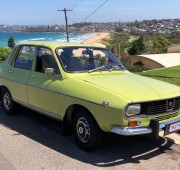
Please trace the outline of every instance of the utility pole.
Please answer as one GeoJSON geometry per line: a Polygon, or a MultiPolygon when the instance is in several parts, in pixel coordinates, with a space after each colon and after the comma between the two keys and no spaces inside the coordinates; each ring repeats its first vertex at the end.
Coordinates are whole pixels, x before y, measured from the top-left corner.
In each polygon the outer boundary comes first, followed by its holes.
{"type": "Polygon", "coordinates": [[[62,10],[57,9],[59,10],[57,11],[63,11],[65,15],[66,28],[67,42],[69,42],[69,38],[68,25],[67,15],[67,11],[72,11],[74,10],[70,10],[65,8],[62,10]]]}
{"type": "Polygon", "coordinates": [[[119,61],[121,57],[120,56],[121,52],[120,54],[120,42],[118,45],[118,55],[119,61]]]}

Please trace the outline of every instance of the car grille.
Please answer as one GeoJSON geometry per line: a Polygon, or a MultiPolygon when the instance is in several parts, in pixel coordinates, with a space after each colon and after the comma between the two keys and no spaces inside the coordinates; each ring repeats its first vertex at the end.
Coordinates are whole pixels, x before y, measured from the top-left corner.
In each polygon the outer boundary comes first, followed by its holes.
{"type": "Polygon", "coordinates": [[[155,101],[142,103],[142,107],[141,114],[148,115],[164,114],[178,111],[179,109],[180,111],[180,97],[176,98],[173,98],[159,101],[155,101]]]}
{"type": "Polygon", "coordinates": [[[174,118],[178,116],[179,114],[179,112],[177,111],[166,115],[158,116],[155,117],[156,120],[161,121],[174,118]]]}

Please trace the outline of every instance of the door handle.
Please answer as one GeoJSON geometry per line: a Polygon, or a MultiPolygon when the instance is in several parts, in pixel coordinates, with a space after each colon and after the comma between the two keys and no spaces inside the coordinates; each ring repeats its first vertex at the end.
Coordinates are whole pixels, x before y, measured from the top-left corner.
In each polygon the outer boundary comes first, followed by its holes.
{"type": "Polygon", "coordinates": [[[32,74],[28,77],[34,78],[37,77],[36,75],[32,74]]]}

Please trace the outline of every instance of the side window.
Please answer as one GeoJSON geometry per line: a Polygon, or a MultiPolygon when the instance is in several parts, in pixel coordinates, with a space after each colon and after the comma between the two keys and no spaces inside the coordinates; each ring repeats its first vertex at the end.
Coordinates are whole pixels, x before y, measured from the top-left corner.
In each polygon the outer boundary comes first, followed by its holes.
{"type": "Polygon", "coordinates": [[[31,70],[33,61],[33,57],[34,58],[36,54],[36,50],[34,46],[22,46],[19,52],[19,54],[18,54],[14,63],[14,67],[23,69],[27,70],[31,70]]]}
{"type": "Polygon", "coordinates": [[[50,49],[43,47],[41,47],[40,49],[39,47],[38,54],[36,62],[36,71],[39,72],[45,73],[47,68],[52,69],[55,75],[56,73],[56,75],[60,74],[60,73],[55,57],[50,49]]]}

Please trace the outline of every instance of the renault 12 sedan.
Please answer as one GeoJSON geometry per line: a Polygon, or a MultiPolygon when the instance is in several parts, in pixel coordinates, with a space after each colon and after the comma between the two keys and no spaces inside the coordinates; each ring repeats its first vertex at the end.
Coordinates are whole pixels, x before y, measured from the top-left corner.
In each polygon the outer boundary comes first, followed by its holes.
{"type": "Polygon", "coordinates": [[[148,134],[157,140],[160,130],[164,130],[164,135],[175,132],[180,130],[180,87],[156,80],[137,75],[129,72],[115,56],[107,49],[100,45],[86,44],[58,43],[42,42],[27,42],[16,46],[5,62],[0,65],[0,88],[2,108],[6,114],[12,114],[16,112],[16,105],[19,104],[43,114],[61,121],[63,125],[62,134],[73,134],[80,148],[88,151],[97,147],[103,141],[103,132],[109,132],[124,136],[141,135],[148,134]]]}

